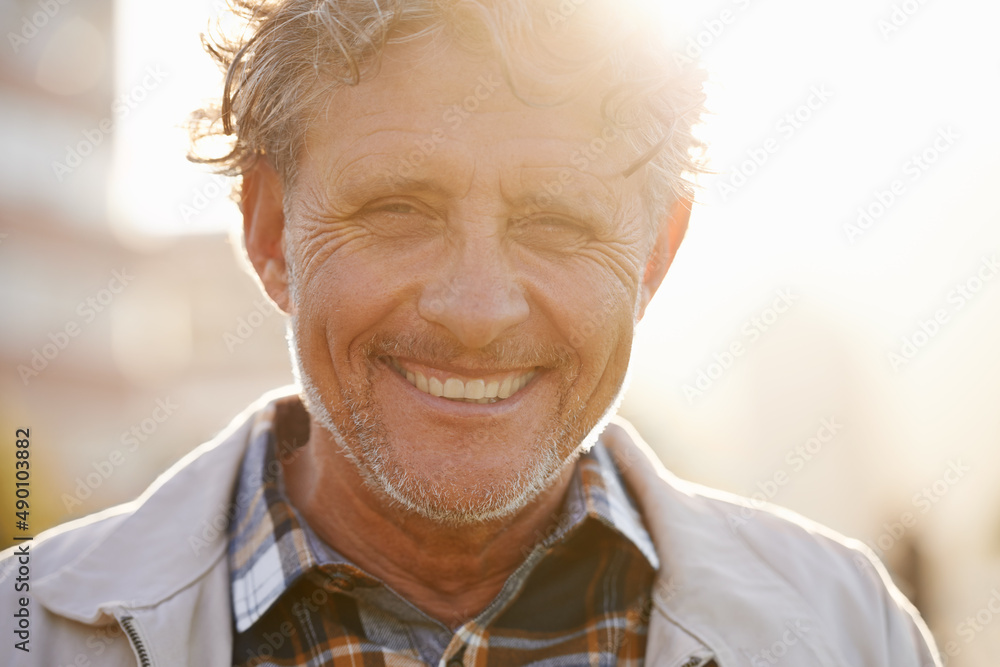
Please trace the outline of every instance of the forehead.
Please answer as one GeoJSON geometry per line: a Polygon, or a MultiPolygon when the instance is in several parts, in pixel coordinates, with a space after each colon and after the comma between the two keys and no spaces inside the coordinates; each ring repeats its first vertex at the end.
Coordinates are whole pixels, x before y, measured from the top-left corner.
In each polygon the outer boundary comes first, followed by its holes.
{"type": "Polygon", "coordinates": [[[468,53],[442,36],[425,37],[386,46],[380,68],[357,85],[338,88],[308,126],[302,166],[319,168],[327,180],[354,179],[375,173],[396,177],[431,174],[438,177],[452,170],[470,177],[481,171],[495,171],[505,187],[515,187],[551,169],[558,173],[546,176],[619,196],[634,188],[622,175],[630,159],[622,134],[606,123],[600,110],[604,91],[595,86],[575,91],[570,100],[553,103],[553,96],[567,93],[566,86],[519,82],[516,92],[509,86],[497,61],[468,53]]]}

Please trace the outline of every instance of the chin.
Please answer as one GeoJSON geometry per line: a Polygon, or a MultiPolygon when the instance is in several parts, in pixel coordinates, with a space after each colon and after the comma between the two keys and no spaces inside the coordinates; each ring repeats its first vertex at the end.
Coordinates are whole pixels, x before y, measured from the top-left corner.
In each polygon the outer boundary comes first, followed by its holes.
{"type": "Polygon", "coordinates": [[[398,464],[384,456],[380,465],[372,466],[367,477],[370,485],[390,499],[400,509],[440,524],[452,526],[464,526],[505,520],[517,515],[553,484],[563,470],[575,460],[578,451],[574,449],[567,457],[551,446],[539,450],[539,455],[526,465],[514,468],[508,465],[499,470],[476,472],[468,469],[462,474],[452,474],[448,471],[429,471],[398,464]]]}

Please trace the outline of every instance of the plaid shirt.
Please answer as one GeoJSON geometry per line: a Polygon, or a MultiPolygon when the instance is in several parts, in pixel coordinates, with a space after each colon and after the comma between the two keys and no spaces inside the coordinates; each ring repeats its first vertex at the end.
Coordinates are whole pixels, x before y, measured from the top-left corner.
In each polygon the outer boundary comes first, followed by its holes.
{"type": "MultiPolygon", "coordinates": [[[[229,556],[234,623],[234,666],[280,665],[325,666],[396,666],[425,665],[483,667],[532,664],[541,667],[577,665],[643,665],[651,587],[659,562],[651,541],[607,451],[599,444],[578,461],[560,516],[506,582],[497,597],[474,618],[454,631],[427,615],[321,540],[287,499],[275,447],[279,434],[297,430],[301,442],[305,409],[297,399],[264,410],[255,424],[252,439],[241,469],[229,535],[229,556]]],[[[282,452],[288,443],[282,436],[282,452]]]]}

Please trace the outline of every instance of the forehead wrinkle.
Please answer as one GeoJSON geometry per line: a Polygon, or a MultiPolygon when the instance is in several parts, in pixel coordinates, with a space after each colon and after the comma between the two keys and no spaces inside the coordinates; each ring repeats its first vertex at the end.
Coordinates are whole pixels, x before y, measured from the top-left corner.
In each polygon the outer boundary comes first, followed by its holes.
{"type": "MultiPolygon", "coordinates": [[[[476,172],[474,159],[470,162],[462,152],[447,151],[443,145],[437,152],[425,157],[419,165],[413,164],[405,151],[386,145],[364,148],[365,137],[351,144],[364,149],[355,151],[339,151],[325,164],[319,165],[320,177],[328,194],[343,193],[363,193],[366,188],[372,190],[388,185],[399,188],[435,191],[451,196],[461,196],[468,191],[476,172]],[[405,166],[410,173],[404,176],[401,172],[400,166],[405,166]]],[[[409,148],[415,150],[410,143],[409,148]]]]}
{"type": "MultiPolygon", "coordinates": [[[[327,142],[326,131],[316,131],[314,126],[307,134],[307,146],[313,148],[318,145],[327,145],[330,155],[320,166],[328,170],[336,169],[338,162],[342,156],[355,152],[360,156],[377,155],[396,155],[400,161],[406,156],[398,151],[399,145],[404,145],[409,149],[413,148],[414,135],[418,138],[424,138],[428,134],[411,128],[398,127],[376,128],[366,131],[364,127],[360,128],[363,133],[343,145],[339,145],[349,138],[336,132],[327,142]],[[398,134],[411,136],[394,140],[384,137],[398,134]]],[[[342,124],[350,123],[354,119],[343,119],[342,124]]],[[[313,151],[309,150],[309,155],[313,156],[313,151]]]]}
{"type": "MultiPolygon", "coordinates": [[[[479,170],[478,157],[473,157],[471,167],[469,170],[469,174],[465,189],[461,194],[461,197],[468,197],[474,187],[479,170]]],[[[502,174],[502,170],[500,170],[500,174],[502,174]]]]}
{"type": "Polygon", "coordinates": [[[491,175],[491,169],[481,167],[479,161],[482,156],[477,156],[472,159],[467,182],[463,192],[457,193],[451,208],[453,214],[460,216],[472,214],[480,216],[484,215],[491,219],[501,220],[505,218],[510,205],[503,193],[503,178],[504,170],[502,166],[494,163],[492,171],[496,176],[491,175]]]}

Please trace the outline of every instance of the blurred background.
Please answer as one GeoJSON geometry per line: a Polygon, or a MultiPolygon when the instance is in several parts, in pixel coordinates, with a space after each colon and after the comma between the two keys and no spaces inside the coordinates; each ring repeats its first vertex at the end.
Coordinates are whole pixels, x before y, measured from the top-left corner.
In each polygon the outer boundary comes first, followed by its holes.
{"type": "MultiPolygon", "coordinates": [[[[999,4],[991,0],[843,0],[837,3],[804,3],[791,0],[726,0],[679,3],[672,38],[709,67],[711,116],[703,128],[715,173],[704,179],[688,237],[644,321],[634,349],[631,383],[622,409],[677,475],[791,509],[870,545],[924,614],[952,666],[993,667],[1000,651],[1000,503],[1000,127],[999,4]]],[[[220,75],[199,47],[198,34],[222,2],[178,0],[158,9],[143,0],[4,0],[0,10],[0,251],[0,429],[0,547],[12,543],[14,429],[31,428],[31,533],[134,497],[171,463],[216,432],[261,392],[292,381],[281,316],[259,295],[229,234],[238,221],[226,180],[185,163],[185,114],[218,91],[220,75]]]]}

